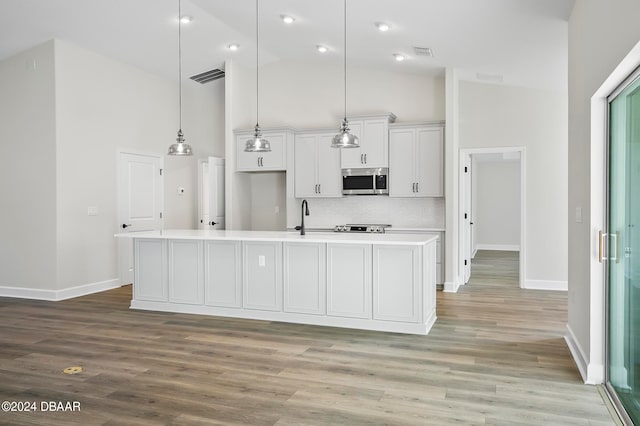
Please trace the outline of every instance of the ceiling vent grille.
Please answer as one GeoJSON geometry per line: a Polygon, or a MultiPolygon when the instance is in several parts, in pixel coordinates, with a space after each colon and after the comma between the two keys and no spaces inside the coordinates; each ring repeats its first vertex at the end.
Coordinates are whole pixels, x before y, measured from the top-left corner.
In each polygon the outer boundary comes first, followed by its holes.
{"type": "Polygon", "coordinates": [[[224,70],[216,69],[211,70],[189,77],[193,80],[199,83],[203,84],[222,78],[224,78],[225,74],[224,70]]]}
{"type": "Polygon", "coordinates": [[[423,56],[432,57],[434,56],[433,52],[431,48],[419,47],[413,47],[415,55],[418,56],[423,56]]]}

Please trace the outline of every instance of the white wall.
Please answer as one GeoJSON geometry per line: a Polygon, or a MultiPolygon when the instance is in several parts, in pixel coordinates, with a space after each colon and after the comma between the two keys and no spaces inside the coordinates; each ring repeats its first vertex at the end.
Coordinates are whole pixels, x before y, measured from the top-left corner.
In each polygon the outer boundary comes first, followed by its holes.
{"type": "Polygon", "coordinates": [[[5,153],[3,164],[0,168],[0,197],[2,204],[0,211],[0,287],[11,287],[53,290],[56,286],[56,157],[55,134],[54,53],[54,42],[48,42],[0,62],[0,127],[5,138],[3,146],[12,148],[5,153]]]}
{"type": "MultiPolygon", "coordinates": [[[[590,274],[592,233],[590,212],[591,159],[590,155],[591,97],[635,44],[640,40],[640,28],[637,24],[637,18],[640,14],[640,3],[634,0],[615,0],[604,2],[596,0],[581,0],[576,3],[569,22],[569,162],[568,228],[569,246],[568,271],[569,286],[568,309],[568,326],[579,351],[591,372],[603,366],[590,364],[600,364],[605,351],[599,338],[592,348],[591,307],[603,310],[603,295],[600,289],[593,295],[590,274]],[[583,218],[581,224],[575,221],[575,208],[582,208],[583,218]]],[[[602,335],[601,330],[594,335],[602,335]]]]}
{"type": "MultiPolygon", "coordinates": [[[[472,162],[472,197],[472,218],[475,234],[473,252],[477,249],[504,250],[519,250],[520,240],[520,160],[480,160],[472,162]]],[[[474,155],[471,160],[476,160],[474,155]]]]}
{"type": "Polygon", "coordinates": [[[460,148],[513,147],[526,147],[525,169],[526,193],[525,206],[526,258],[525,287],[566,288],[567,278],[567,166],[567,104],[566,93],[460,81],[460,148]]]}
{"type": "MultiPolygon", "coordinates": [[[[338,128],[343,114],[343,79],[342,68],[334,64],[323,66],[294,62],[275,62],[260,67],[260,124],[262,128],[286,126],[296,128],[338,128]]],[[[397,122],[444,120],[444,78],[426,75],[398,73],[355,67],[349,69],[348,94],[348,113],[352,115],[369,113],[392,112],[398,117],[397,122]]],[[[288,209],[290,226],[299,222],[299,201],[291,197],[287,198],[287,209],[281,207],[280,214],[272,214],[273,204],[260,194],[268,193],[278,200],[286,196],[284,178],[251,178],[241,173],[233,173],[231,169],[227,177],[233,179],[232,227],[236,229],[284,229],[288,209]],[[245,211],[268,211],[269,214],[257,220],[245,211]],[[278,185],[274,194],[274,183],[278,185]]],[[[314,212],[310,223],[317,224],[326,213],[326,223],[321,224],[332,226],[338,223],[360,221],[365,217],[371,217],[372,206],[382,221],[398,220],[398,224],[420,224],[422,228],[436,222],[442,228],[444,209],[443,203],[431,200],[411,200],[407,202],[384,202],[358,197],[362,200],[313,200],[314,212]],[[415,211],[428,211],[430,216],[415,221],[415,211]]],[[[233,74],[233,98],[232,123],[233,129],[250,129],[255,123],[255,71],[232,64],[233,74]]]]}
{"type": "MultiPolygon", "coordinates": [[[[1,245],[7,265],[2,269],[0,287],[43,288],[54,293],[32,295],[53,298],[76,286],[114,282],[118,274],[116,241],[112,234],[117,233],[116,172],[117,150],[124,149],[163,155],[174,140],[178,127],[178,100],[177,81],[172,82],[59,40],[55,40],[2,62],[0,83],[17,92],[10,99],[23,99],[22,104],[4,102],[10,98],[2,96],[0,107],[8,111],[1,116],[12,121],[5,127],[21,141],[19,148],[24,148],[2,172],[6,182],[22,182],[21,190],[8,193],[3,223],[14,224],[1,241],[18,241],[16,230],[22,231],[24,244],[1,245]],[[26,64],[34,56],[37,60],[37,72],[27,70],[26,64]],[[97,206],[98,216],[87,216],[88,206],[97,206]]],[[[190,82],[185,82],[183,129],[197,156],[190,158],[165,157],[165,227],[197,227],[196,158],[224,154],[223,82],[203,86],[190,82]],[[183,185],[188,193],[179,197],[174,189],[183,185]]]]}

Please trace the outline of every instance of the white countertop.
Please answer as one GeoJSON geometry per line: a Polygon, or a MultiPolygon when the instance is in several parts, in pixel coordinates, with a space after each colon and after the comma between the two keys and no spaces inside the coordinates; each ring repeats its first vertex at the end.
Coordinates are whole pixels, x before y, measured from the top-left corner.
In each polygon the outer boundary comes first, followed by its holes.
{"type": "Polygon", "coordinates": [[[295,242],[326,243],[350,243],[355,244],[360,243],[406,245],[423,245],[438,239],[438,235],[430,234],[415,234],[387,233],[383,234],[363,233],[310,232],[305,235],[300,235],[299,232],[273,231],[211,230],[163,230],[156,231],[121,233],[115,235],[116,237],[129,238],[208,240],[272,241],[295,242]]]}

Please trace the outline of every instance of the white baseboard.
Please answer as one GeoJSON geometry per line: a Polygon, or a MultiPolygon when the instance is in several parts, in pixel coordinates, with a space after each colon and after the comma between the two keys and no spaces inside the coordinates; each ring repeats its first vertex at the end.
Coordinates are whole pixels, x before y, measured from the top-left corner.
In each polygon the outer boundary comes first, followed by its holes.
{"type": "Polygon", "coordinates": [[[581,376],[584,382],[587,383],[587,375],[588,367],[585,354],[581,346],[577,341],[574,334],[572,329],[568,323],[567,325],[568,334],[564,337],[575,363],[579,370],[581,376]]]}
{"type": "Polygon", "coordinates": [[[588,363],[585,351],[578,342],[572,329],[568,323],[567,326],[568,333],[565,337],[565,340],[585,384],[595,385],[604,383],[604,365],[597,365],[592,363],[588,363]]]}
{"type": "Polygon", "coordinates": [[[485,244],[477,244],[476,248],[476,252],[478,250],[484,250],[505,251],[520,251],[520,246],[518,245],[505,245],[485,244]]]}
{"type": "Polygon", "coordinates": [[[459,282],[446,282],[445,280],[443,288],[443,292],[452,293],[457,293],[458,290],[460,286],[459,282]]]}
{"type": "Polygon", "coordinates": [[[566,291],[568,291],[568,281],[561,281],[539,280],[525,280],[524,283],[523,288],[527,289],[538,290],[566,291]]]}
{"type": "Polygon", "coordinates": [[[59,301],[82,296],[100,292],[120,287],[121,285],[118,279],[109,280],[82,285],[59,290],[51,290],[24,288],[4,286],[0,286],[0,297],[5,297],[31,299],[51,301],[59,301]]]}

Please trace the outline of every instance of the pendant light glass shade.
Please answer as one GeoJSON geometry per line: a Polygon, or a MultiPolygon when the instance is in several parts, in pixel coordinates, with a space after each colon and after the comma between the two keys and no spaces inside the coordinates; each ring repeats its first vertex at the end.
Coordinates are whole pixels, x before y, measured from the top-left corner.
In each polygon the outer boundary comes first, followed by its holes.
{"type": "Polygon", "coordinates": [[[358,137],[350,133],[349,125],[347,117],[347,4],[347,0],[344,0],[344,117],[339,132],[332,140],[331,148],[359,148],[359,141],[358,137]]]}
{"type": "Polygon", "coordinates": [[[176,139],[177,143],[172,144],[169,148],[168,155],[181,156],[188,156],[192,155],[192,149],[189,144],[186,144],[183,135],[182,130],[179,130],[176,139]]]}
{"type": "Polygon", "coordinates": [[[355,148],[359,147],[359,140],[355,135],[350,133],[350,131],[347,118],[345,117],[343,120],[339,133],[335,135],[332,141],[331,147],[338,148],[355,148]]]}
{"type": "Polygon", "coordinates": [[[169,147],[168,155],[177,156],[192,156],[192,149],[190,145],[186,143],[183,133],[181,129],[182,125],[182,76],[181,45],[181,26],[182,22],[181,5],[181,0],[178,0],[178,65],[179,70],[178,74],[179,78],[179,130],[177,134],[176,142],[169,147]]]}
{"type": "Polygon", "coordinates": [[[259,105],[259,35],[258,37],[259,30],[259,18],[258,0],[256,0],[256,123],[253,137],[247,140],[244,151],[247,152],[270,152],[271,150],[270,143],[262,135],[258,121],[259,105]]]}

